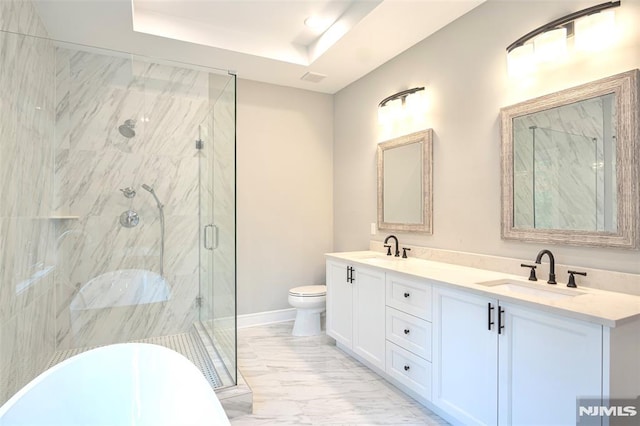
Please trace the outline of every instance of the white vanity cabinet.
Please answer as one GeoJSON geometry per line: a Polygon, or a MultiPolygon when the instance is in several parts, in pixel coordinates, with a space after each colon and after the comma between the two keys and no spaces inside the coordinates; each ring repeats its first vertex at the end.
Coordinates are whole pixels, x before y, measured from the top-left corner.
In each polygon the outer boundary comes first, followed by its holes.
{"type": "Polygon", "coordinates": [[[504,309],[503,320],[504,328],[498,338],[498,421],[502,425],[537,424],[553,425],[576,425],[576,404],[579,397],[598,397],[602,396],[603,329],[600,325],[552,314],[500,301],[500,308],[504,309]]]}
{"type": "Polygon", "coordinates": [[[431,364],[432,326],[431,322],[432,312],[432,286],[423,280],[410,279],[398,274],[386,273],[386,280],[386,373],[390,376],[425,400],[429,400],[431,396],[431,382],[432,368],[431,364]]]}
{"type": "MultiPolygon", "coordinates": [[[[342,257],[327,258],[327,334],[333,337],[341,348],[374,369],[399,388],[452,423],[462,425],[580,425],[578,398],[585,398],[587,412],[602,400],[634,400],[640,393],[640,297],[582,288],[579,297],[567,299],[559,298],[558,292],[532,297],[507,294],[473,283],[504,278],[493,272],[430,263],[378,261],[375,254],[357,252],[353,261],[342,257]],[[377,260],[370,267],[365,264],[367,256],[377,260]]],[[[616,419],[596,416],[586,424],[614,425],[616,419]]]]}
{"type": "Polygon", "coordinates": [[[498,336],[494,329],[489,330],[487,317],[490,303],[497,307],[497,301],[465,292],[448,290],[437,287],[434,290],[433,376],[432,403],[464,424],[473,425],[497,425],[497,346],[498,336]]]}
{"type": "Polygon", "coordinates": [[[535,424],[576,425],[576,397],[598,397],[602,396],[603,370],[603,326],[573,319],[462,291],[437,286],[434,290],[434,338],[432,402],[461,423],[467,425],[497,425],[535,424]]]}
{"type": "Polygon", "coordinates": [[[341,261],[328,260],[326,264],[327,290],[327,304],[326,327],[327,334],[335,339],[338,344],[352,351],[378,369],[384,370],[385,366],[385,273],[375,268],[369,268],[341,261]]]}

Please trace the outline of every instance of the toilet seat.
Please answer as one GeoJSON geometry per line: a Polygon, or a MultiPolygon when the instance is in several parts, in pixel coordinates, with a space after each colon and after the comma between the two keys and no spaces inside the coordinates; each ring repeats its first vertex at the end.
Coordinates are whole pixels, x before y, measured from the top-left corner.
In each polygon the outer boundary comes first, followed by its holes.
{"type": "Polygon", "coordinates": [[[308,286],[302,286],[293,288],[289,290],[289,296],[306,297],[322,297],[326,296],[326,285],[312,285],[308,286]]]}

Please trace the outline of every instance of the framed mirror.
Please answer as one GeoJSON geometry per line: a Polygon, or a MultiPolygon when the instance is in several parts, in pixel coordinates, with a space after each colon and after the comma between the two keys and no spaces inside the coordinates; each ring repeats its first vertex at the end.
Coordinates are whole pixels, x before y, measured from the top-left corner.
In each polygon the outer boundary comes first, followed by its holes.
{"type": "Polygon", "coordinates": [[[638,107],[638,69],[503,108],[501,112],[502,160],[502,238],[525,241],[605,247],[638,248],[640,206],[639,202],[638,107]]]}
{"type": "Polygon", "coordinates": [[[378,228],[382,230],[390,230],[412,232],[432,233],[432,130],[428,129],[380,143],[377,149],[377,164],[378,182],[377,196],[378,228]]]}

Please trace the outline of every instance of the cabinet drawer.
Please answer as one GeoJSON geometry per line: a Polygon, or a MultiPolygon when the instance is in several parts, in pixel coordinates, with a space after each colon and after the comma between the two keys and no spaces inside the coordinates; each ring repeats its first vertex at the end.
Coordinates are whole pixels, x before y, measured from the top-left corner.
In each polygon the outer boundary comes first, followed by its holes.
{"type": "Polygon", "coordinates": [[[386,307],[386,339],[411,352],[431,362],[431,345],[432,327],[431,323],[400,311],[390,307],[386,307]]]}
{"type": "Polygon", "coordinates": [[[431,363],[405,350],[391,342],[386,341],[386,373],[424,398],[430,400],[431,398],[431,363]]]}
{"type": "Polygon", "coordinates": [[[431,285],[425,282],[415,281],[390,274],[387,274],[386,285],[386,304],[392,307],[420,318],[429,321],[431,320],[432,300],[432,289],[431,285]]]}

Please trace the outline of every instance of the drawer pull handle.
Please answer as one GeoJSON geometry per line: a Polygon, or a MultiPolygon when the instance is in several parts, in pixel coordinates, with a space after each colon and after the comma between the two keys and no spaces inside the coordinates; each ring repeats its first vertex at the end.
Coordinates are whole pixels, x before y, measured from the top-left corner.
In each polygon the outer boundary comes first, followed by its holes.
{"type": "Polygon", "coordinates": [[[407,335],[411,332],[410,331],[409,329],[404,329],[404,334],[407,335]]]}
{"type": "Polygon", "coordinates": [[[409,371],[410,370],[410,366],[409,365],[405,365],[404,368],[405,371],[409,371]]]}
{"type": "Polygon", "coordinates": [[[405,299],[406,298],[410,297],[410,293],[406,292],[404,294],[405,299]]]}

